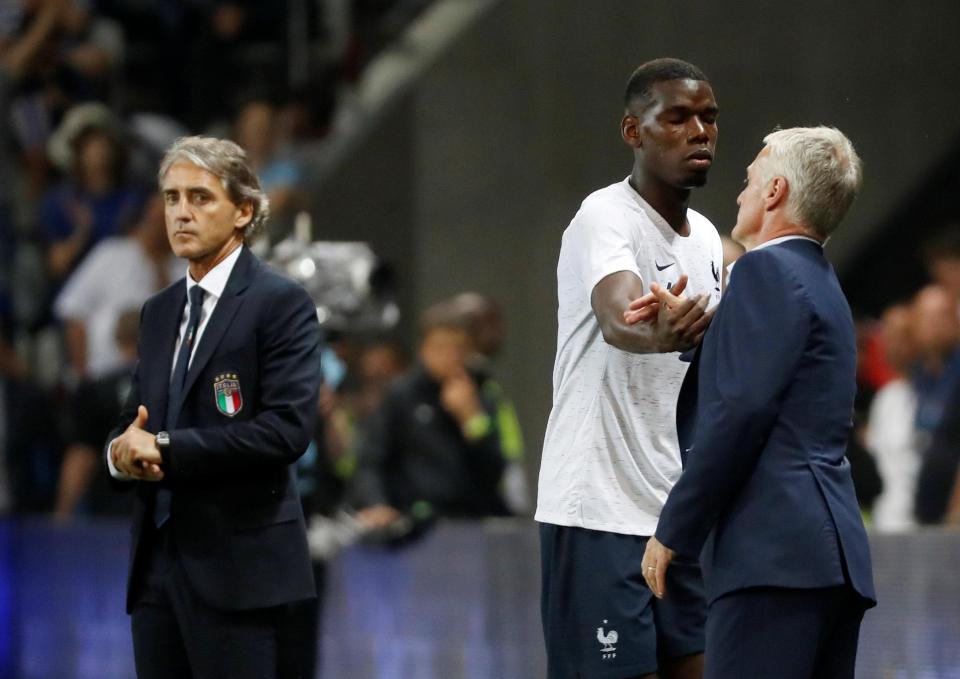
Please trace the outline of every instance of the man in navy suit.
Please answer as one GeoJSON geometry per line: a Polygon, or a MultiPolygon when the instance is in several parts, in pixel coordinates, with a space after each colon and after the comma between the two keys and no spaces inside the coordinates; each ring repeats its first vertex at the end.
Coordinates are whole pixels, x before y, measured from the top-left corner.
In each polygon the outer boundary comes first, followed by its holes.
{"type": "MultiPolygon", "coordinates": [[[[643,558],[644,577],[657,597],[668,596],[663,578],[675,554],[700,556],[710,606],[706,631],[705,678],[820,679],[853,678],[859,627],[865,610],[875,604],[869,549],[845,452],[855,393],[856,346],[851,312],[822,246],[849,208],[861,183],[861,164],[849,140],[834,128],[790,128],[772,133],[748,170],[733,237],[749,251],[734,266],[727,290],[684,383],[678,403],[678,435],[686,467],[669,496],[643,558]]],[[[658,291],[660,304],[675,305],[681,300],[663,289],[658,291]]]]}
{"type": "Polygon", "coordinates": [[[277,638],[285,604],[316,596],[293,464],[309,444],[320,380],[319,333],[315,307],[303,288],[261,264],[245,245],[266,220],[269,204],[242,149],[230,141],[190,136],[177,141],[164,157],[159,174],[168,234],[174,254],[189,261],[188,275],[144,303],[138,355],[129,398],[108,444],[107,459],[113,477],[136,485],[127,609],[131,614],[136,669],[139,678],[267,679],[277,676],[277,638]]]}

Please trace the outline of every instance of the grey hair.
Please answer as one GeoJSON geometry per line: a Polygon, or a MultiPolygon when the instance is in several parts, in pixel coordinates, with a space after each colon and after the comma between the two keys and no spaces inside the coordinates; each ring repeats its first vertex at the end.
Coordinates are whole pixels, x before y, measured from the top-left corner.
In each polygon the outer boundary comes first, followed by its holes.
{"type": "Polygon", "coordinates": [[[269,217],[269,200],[247,158],[246,152],[237,144],[229,140],[202,136],[189,136],[178,138],[166,152],[161,162],[158,174],[158,182],[162,188],[164,179],[171,166],[177,162],[188,162],[218,177],[232,202],[238,206],[248,202],[252,207],[252,216],[244,231],[244,241],[248,244],[261,231],[269,217]]]}
{"type": "Polygon", "coordinates": [[[836,128],[822,127],[792,128],[774,131],[763,139],[769,151],[761,170],[761,185],[765,186],[775,177],[780,176],[786,179],[788,188],[787,208],[790,218],[812,230],[818,236],[825,239],[835,230],[852,204],[862,184],[862,168],[861,161],[849,139],[836,128]]]}

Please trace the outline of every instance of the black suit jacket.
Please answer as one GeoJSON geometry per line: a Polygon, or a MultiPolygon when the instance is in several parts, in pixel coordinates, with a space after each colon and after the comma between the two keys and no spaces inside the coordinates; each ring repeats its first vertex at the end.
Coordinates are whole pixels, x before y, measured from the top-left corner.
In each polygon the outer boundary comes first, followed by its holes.
{"type": "MultiPolygon", "coordinates": [[[[164,455],[164,482],[173,491],[170,530],[179,562],[194,592],[211,606],[231,610],[263,608],[315,596],[302,510],[295,485],[294,463],[307,448],[314,421],[320,379],[319,328],[314,305],[302,287],[268,268],[244,247],[197,346],[186,379],[181,409],[169,431],[171,443],[164,455]],[[225,377],[238,381],[242,406],[229,416],[218,405],[214,385],[225,377]]],[[[145,302],[141,314],[140,344],[129,397],[109,441],[120,434],[135,417],[139,403],[148,407],[148,432],[165,429],[168,392],[176,341],[186,299],[186,285],[182,279],[145,302]]],[[[130,570],[131,582],[151,519],[158,483],[137,482],[130,570]]],[[[132,595],[128,584],[127,608],[131,609],[132,595]]]]}

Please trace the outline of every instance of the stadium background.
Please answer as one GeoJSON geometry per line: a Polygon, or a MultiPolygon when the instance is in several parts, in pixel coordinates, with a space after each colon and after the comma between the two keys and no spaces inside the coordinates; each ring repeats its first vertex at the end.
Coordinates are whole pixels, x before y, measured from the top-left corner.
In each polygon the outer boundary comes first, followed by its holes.
{"type": "MultiPolygon", "coordinates": [[[[721,106],[719,152],[707,187],[694,194],[692,205],[727,233],[736,216],[735,196],[764,134],[776,126],[828,123],[847,132],[865,161],[865,189],[828,249],[855,310],[873,314],[917,289],[925,281],[918,249],[925,238],[957,215],[953,201],[960,178],[955,159],[960,147],[959,4],[943,0],[927,2],[693,3],[551,0],[438,0],[431,2],[381,2],[393,24],[372,33],[370,52],[337,87],[342,123],[323,142],[303,147],[303,191],[318,240],[363,240],[395,267],[402,339],[414,343],[416,312],[461,290],[480,290],[501,302],[509,335],[496,372],[515,404],[526,437],[528,477],[534,480],[550,398],[555,326],[555,269],[560,233],[586,193],[626,175],[630,160],[618,137],[622,87],[631,68],[650,57],[675,54],[701,66],[710,77],[721,106]]],[[[326,626],[324,676],[418,677],[538,676],[542,666],[536,605],[536,547],[527,520],[506,524],[446,527],[405,553],[354,549],[333,564],[326,626]]],[[[36,515],[5,520],[0,533],[0,677],[130,677],[127,625],[117,593],[122,586],[125,530],[110,522],[57,523],[36,515]]],[[[874,537],[882,606],[868,616],[861,656],[861,677],[960,677],[959,535],[948,530],[930,529],[903,535],[874,537]]],[[[267,65],[274,53],[290,82],[306,84],[330,63],[318,34],[298,39],[297,18],[323,13],[308,3],[288,2],[274,48],[249,57],[267,65]]]]}

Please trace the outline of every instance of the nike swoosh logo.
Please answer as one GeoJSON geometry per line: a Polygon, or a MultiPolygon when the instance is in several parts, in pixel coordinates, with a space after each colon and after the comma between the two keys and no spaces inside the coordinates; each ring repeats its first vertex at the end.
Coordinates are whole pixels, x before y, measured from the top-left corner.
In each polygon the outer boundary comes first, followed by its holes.
{"type": "Polygon", "coordinates": [[[655,260],[655,265],[658,271],[662,271],[669,267],[674,265],[675,263],[676,262],[672,262],[666,265],[660,266],[655,260]]]}

